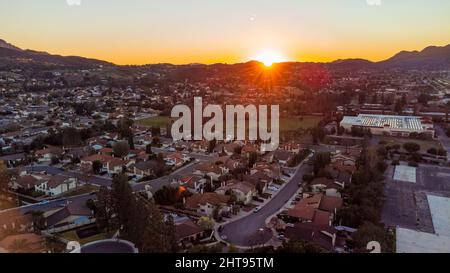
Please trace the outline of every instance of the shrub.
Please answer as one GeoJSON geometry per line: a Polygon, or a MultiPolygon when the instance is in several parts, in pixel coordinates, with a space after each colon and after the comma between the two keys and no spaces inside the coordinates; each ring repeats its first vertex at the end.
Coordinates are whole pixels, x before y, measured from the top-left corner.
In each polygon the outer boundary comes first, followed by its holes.
{"type": "Polygon", "coordinates": [[[421,148],[422,147],[418,144],[413,142],[408,142],[403,144],[403,148],[410,153],[418,152],[421,148]]]}

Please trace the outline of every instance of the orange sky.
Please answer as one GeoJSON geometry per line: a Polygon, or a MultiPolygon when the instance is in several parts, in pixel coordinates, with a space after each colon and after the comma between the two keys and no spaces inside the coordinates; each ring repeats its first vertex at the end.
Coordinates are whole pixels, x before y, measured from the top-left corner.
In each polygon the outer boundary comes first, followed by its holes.
{"type": "Polygon", "coordinates": [[[85,56],[109,61],[119,64],[176,63],[213,63],[220,62],[233,63],[258,58],[258,52],[274,51],[282,60],[301,61],[330,61],[343,58],[364,58],[375,61],[386,59],[402,50],[420,50],[429,45],[445,45],[450,43],[450,0],[421,0],[382,0],[380,5],[369,5],[377,0],[348,0],[344,1],[326,0],[248,0],[244,1],[238,0],[156,0],[152,1],[136,0],[82,0],[81,5],[69,6],[65,0],[0,0],[0,38],[21,47],[45,51],[56,54],[85,56]]]}

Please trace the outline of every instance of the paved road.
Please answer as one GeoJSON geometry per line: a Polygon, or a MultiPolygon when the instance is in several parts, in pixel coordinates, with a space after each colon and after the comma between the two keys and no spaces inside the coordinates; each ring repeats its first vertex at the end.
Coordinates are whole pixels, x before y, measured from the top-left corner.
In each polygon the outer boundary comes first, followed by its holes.
{"type": "Polygon", "coordinates": [[[298,190],[298,183],[302,181],[302,176],[307,173],[312,171],[312,167],[305,163],[294,176],[275,197],[268,202],[258,213],[253,213],[247,216],[229,224],[226,224],[220,234],[221,236],[226,235],[228,242],[241,246],[247,246],[260,245],[267,242],[272,238],[272,234],[261,230],[265,228],[265,220],[270,216],[277,212],[298,190]]]}

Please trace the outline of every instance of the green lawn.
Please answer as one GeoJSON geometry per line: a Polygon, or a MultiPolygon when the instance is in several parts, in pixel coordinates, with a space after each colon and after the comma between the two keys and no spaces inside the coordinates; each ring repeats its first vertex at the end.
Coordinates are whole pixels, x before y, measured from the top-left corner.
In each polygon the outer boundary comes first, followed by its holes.
{"type": "MultiPolygon", "coordinates": [[[[312,128],[317,126],[322,119],[322,117],[316,116],[305,116],[302,118],[280,118],[280,131],[295,131],[301,129],[307,129],[312,128]]],[[[168,125],[172,119],[170,117],[158,116],[156,117],[148,118],[136,121],[136,124],[140,125],[149,126],[149,127],[154,126],[158,127],[168,125]]],[[[236,122],[235,125],[236,127],[236,122]]]]}
{"type": "Polygon", "coordinates": [[[171,119],[170,117],[162,116],[155,116],[157,117],[153,117],[140,120],[136,121],[135,123],[139,125],[148,126],[150,127],[154,126],[159,127],[168,125],[170,123],[171,119]]]}
{"type": "Polygon", "coordinates": [[[322,117],[318,116],[305,116],[302,118],[281,118],[280,123],[280,131],[295,131],[301,129],[307,129],[316,127],[318,124],[322,119],[322,117]]]}
{"type": "Polygon", "coordinates": [[[100,233],[93,236],[81,239],[78,237],[75,231],[76,230],[72,230],[59,234],[62,237],[70,241],[76,241],[78,242],[82,245],[92,242],[100,240],[108,239],[105,233],[100,233]]]}
{"type": "Polygon", "coordinates": [[[93,192],[98,192],[99,188],[98,186],[94,185],[84,185],[80,186],[76,189],[70,191],[65,194],[63,194],[64,197],[68,197],[80,195],[93,192]]]}

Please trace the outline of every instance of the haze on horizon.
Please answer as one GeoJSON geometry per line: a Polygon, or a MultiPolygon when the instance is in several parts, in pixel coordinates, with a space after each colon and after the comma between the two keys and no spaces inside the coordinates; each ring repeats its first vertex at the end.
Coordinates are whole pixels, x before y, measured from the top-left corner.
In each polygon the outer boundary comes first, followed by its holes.
{"type": "Polygon", "coordinates": [[[126,0],[0,0],[0,38],[19,47],[49,52],[55,54],[84,56],[108,61],[118,64],[181,63],[227,63],[244,62],[256,58],[258,53],[269,50],[283,56],[283,60],[320,62],[348,58],[363,58],[374,61],[384,60],[402,50],[420,50],[429,45],[443,46],[450,43],[450,0],[342,0],[214,0],[126,0]]]}

